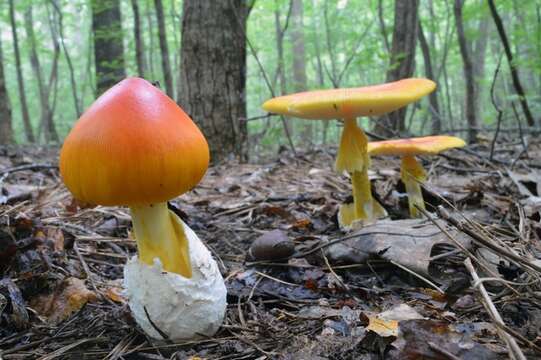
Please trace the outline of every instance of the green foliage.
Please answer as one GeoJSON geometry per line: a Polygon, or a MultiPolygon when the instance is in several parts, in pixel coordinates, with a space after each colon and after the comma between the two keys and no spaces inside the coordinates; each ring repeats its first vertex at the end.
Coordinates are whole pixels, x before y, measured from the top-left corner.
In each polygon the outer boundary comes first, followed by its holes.
{"type": "MultiPolygon", "coordinates": [[[[340,87],[352,87],[384,82],[389,66],[389,55],[384,44],[377,0],[303,0],[306,71],[309,89],[340,87]]],[[[463,109],[465,87],[462,62],[456,37],[452,2],[428,0],[420,6],[420,19],[430,47],[430,55],[439,85],[438,96],[444,130],[465,128],[463,109]]],[[[247,89],[246,93],[248,118],[264,115],[260,105],[272,95],[267,79],[276,95],[280,94],[275,14],[279,12],[280,26],[284,28],[291,0],[257,0],[249,18],[247,33],[252,49],[248,46],[247,89]]],[[[536,0],[498,0],[497,4],[516,57],[515,61],[535,115],[541,111],[541,6],[536,0]]],[[[64,39],[74,66],[78,94],[82,97],[83,109],[94,101],[95,81],[90,0],[58,0],[63,15],[64,39]]],[[[39,96],[29,59],[29,43],[24,30],[24,12],[31,3],[34,8],[34,27],[44,78],[48,79],[52,64],[53,48],[50,28],[53,9],[49,1],[16,0],[16,18],[27,97],[33,126],[37,129],[40,116],[39,96]]],[[[473,50],[481,42],[486,42],[485,72],[477,81],[480,89],[480,116],[484,125],[493,125],[495,112],[490,101],[490,84],[503,49],[484,0],[465,1],[463,13],[467,38],[473,50]],[[484,38],[479,25],[483,21],[488,21],[488,35],[484,38]]],[[[146,64],[146,78],[164,84],[158,40],[156,15],[153,0],[138,0],[146,64]]],[[[3,25],[4,66],[14,119],[13,123],[18,143],[24,140],[8,9],[5,2],[0,8],[0,20],[3,25]]],[[[58,84],[49,96],[57,99],[54,115],[55,123],[61,137],[66,135],[77,116],[72,99],[68,65],[62,51],[59,60],[58,84]]],[[[182,0],[163,0],[175,92],[179,79],[182,0]]],[[[258,136],[264,134],[256,146],[274,153],[280,145],[288,145],[282,123],[278,117],[249,121],[249,132],[258,136]]],[[[136,76],[134,21],[131,0],[122,0],[121,6],[126,75],[136,76]]],[[[504,58],[496,87],[496,96],[506,111],[507,126],[516,126],[509,104],[515,97],[507,65],[504,58]]],[[[419,135],[427,133],[431,127],[427,101],[423,100],[414,111],[410,106],[408,117],[410,131],[419,135]]],[[[291,18],[283,39],[286,92],[292,92],[293,50],[291,39],[291,18]]],[[[292,138],[297,147],[310,146],[303,133],[307,121],[291,119],[292,138]]],[[[392,39],[394,2],[381,0],[382,13],[389,43],[392,39]]],[[[313,121],[313,137],[308,141],[316,145],[324,141],[324,122],[313,121]]],[[[333,120],[328,127],[327,142],[336,144],[341,124],[333,120]]],[[[416,76],[424,76],[423,54],[418,49],[416,60],[416,76]]],[[[363,120],[362,124],[368,128],[371,122],[363,120]]]]}

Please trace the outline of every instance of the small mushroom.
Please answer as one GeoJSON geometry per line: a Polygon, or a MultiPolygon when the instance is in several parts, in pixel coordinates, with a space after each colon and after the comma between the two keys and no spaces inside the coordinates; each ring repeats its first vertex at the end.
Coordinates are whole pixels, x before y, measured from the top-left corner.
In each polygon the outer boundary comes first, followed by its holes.
{"type": "Polygon", "coordinates": [[[178,216],[168,209],[167,201],[188,191],[198,184],[208,168],[209,151],[206,139],[194,123],[176,103],[147,81],[137,78],[128,78],[115,85],[98,98],[76,123],[64,142],[60,155],[60,170],[64,182],[75,198],[86,203],[110,206],[114,205],[130,207],[138,254],[128,261],[124,269],[124,283],[132,312],[137,322],[152,338],[187,339],[202,335],[212,336],[221,324],[226,308],[226,288],[216,263],[208,250],[197,236],[178,216]]]}
{"type": "Polygon", "coordinates": [[[379,116],[399,109],[421,98],[435,89],[436,85],[432,80],[418,78],[412,78],[384,84],[364,87],[312,91],[293,94],[274,98],[267,101],[263,104],[263,109],[271,113],[279,114],[307,119],[344,119],[344,125],[335,165],[336,170],[341,173],[346,170],[350,175],[352,184],[354,204],[342,204],[339,213],[339,221],[342,226],[349,227],[353,221],[361,219],[370,221],[386,215],[385,209],[376,201],[372,197],[368,175],[368,169],[370,161],[367,151],[367,138],[363,130],[357,125],[356,118],[360,116],[379,116]]]}
{"type": "Polygon", "coordinates": [[[415,155],[435,155],[443,151],[453,148],[461,147],[465,146],[465,142],[461,138],[450,136],[429,136],[406,139],[400,139],[372,142],[368,142],[368,151],[370,155],[387,155],[402,156],[401,169],[401,179],[405,186],[408,196],[409,211],[412,218],[417,218],[422,216],[415,205],[425,210],[425,205],[422,194],[420,184],[426,180],[426,173],[415,157],[415,155]]]}

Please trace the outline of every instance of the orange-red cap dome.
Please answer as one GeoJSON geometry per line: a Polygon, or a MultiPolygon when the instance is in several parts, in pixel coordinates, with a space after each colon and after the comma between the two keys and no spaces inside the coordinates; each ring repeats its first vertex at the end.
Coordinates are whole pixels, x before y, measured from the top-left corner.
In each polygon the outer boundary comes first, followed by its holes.
{"type": "Polygon", "coordinates": [[[104,205],[146,205],[171,199],[193,188],[201,179],[207,170],[209,159],[209,149],[205,138],[199,129],[181,108],[161,91],[145,80],[138,78],[128,78],[115,85],[98,98],[76,123],[64,142],[60,155],[60,169],[64,182],[75,198],[88,203],[104,205]]]}

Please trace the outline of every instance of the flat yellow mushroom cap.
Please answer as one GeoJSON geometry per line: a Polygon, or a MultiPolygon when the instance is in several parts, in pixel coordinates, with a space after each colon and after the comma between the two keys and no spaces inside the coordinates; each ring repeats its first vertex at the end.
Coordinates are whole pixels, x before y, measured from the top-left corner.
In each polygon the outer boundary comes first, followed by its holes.
{"type": "Polygon", "coordinates": [[[425,137],[422,137],[406,139],[398,139],[373,142],[368,142],[368,153],[371,155],[393,155],[397,156],[414,155],[434,155],[451,148],[463,147],[465,144],[464,140],[457,137],[449,136],[429,136],[425,137]]]}
{"type": "Polygon", "coordinates": [[[377,116],[394,111],[420,99],[435,90],[436,84],[431,80],[420,78],[411,78],[378,85],[355,88],[320,90],[299,93],[277,97],[266,101],[262,106],[264,110],[273,113],[307,119],[320,119],[324,120],[342,118],[353,118],[361,116],[377,116]]]}

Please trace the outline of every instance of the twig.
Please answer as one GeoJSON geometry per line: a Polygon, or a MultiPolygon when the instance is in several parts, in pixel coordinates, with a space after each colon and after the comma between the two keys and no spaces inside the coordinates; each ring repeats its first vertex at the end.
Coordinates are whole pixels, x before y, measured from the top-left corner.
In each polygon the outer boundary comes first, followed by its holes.
{"type": "Polygon", "coordinates": [[[449,359],[454,360],[460,360],[460,358],[454,355],[445,349],[432,342],[428,342],[429,347],[434,351],[442,355],[443,355],[449,359]]]}
{"type": "Polygon", "coordinates": [[[16,172],[28,170],[32,170],[53,169],[58,169],[58,165],[48,164],[27,164],[29,165],[24,165],[8,168],[7,168],[0,170],[0,175],[9,174],[16,172]]]}
{"type": "MultiPolygon", "coordinates": [[[[490,297],[483,284],[479,283],[478,289],[482,296],[484,301],[483,304],[485,308],[495,323],[505,326],[505,324],[498,311],[492,301],[490,297]]],[[[513,337],[506,332],[498,328],[498,333],[501,338],[505,341],[509,348],[509,354],[511,358],[519,360],[526,360],[525,356],[513,337]]],[[[474,268],[470,258],[468,257],[464,262],[465,266],[470,273],[475,283],[479,281],[479,277],[474,268]]]]}
{"type": "Polygon", "coordinates": [[[500,70],[502,55],[500,55],[494,74],[491,86],[490,95],[491,93],[491,99],[492,103],[498,114],[497,117],[497,124],[493,139],[491,145],[490,150],[489,161],[492,161],[494,153],[495,146],[498,136],[500,132],[501,124],[502,120],[503,112],[499,106],[496,101],[495,94],[494,90],[498,74],[500,70]]]}
{"type": "Polygon", "coordinates": [[[431,286],[435,289],[442,294],[446,293],[439,287],[437,285],[421,275],[406,267],[392,260],[389,260],[391,264],[392,264],[407,272],[416,277],[420,279],[431,286]]]}
{"type": "Polygon", "coordinates": [[[529,261],[514,253],[498,245],[493,241],[488,240],[482,236],[477,232],[467,228],[461,222],[454,218],[440,205],[437,210],[438,210],[438,215],[456,227],[456,228],[470,236],[473,240],[479,243],[489,249],[517,263],[519,263],[541,274],[541,266],[529,261]]]}

